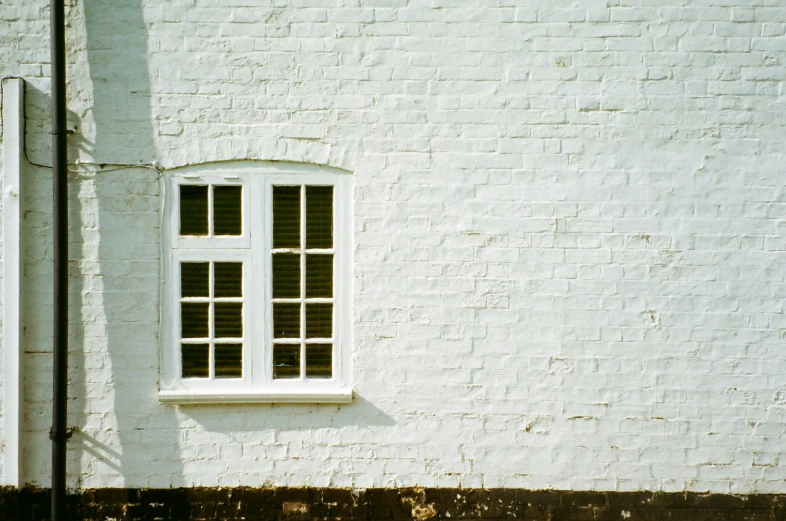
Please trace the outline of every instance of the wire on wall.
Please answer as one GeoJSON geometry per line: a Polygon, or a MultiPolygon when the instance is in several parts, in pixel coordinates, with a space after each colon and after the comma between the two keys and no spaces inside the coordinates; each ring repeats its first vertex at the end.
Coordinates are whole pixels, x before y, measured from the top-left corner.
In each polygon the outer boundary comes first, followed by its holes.
{"type": "MultiPolygon", "coordinates": [[[[106,173],[125,170],[136,169],[147,169],[156,171],[159,175],[163,175],[163,170],[154,163],[118,163],[96,162],[84,162],[79,160],[66,163],[69,165],[68,172],[80,174],[85,173],[106,173]],[[83,166],[88,167],[97,167],[94,170],[69,168],[72,166],[77,167],[83,166]]],[[[52,165],[46,165],[33,162],[28,160],[27,163],[33,166],[41,168],[52,169],[52,165]]]]}

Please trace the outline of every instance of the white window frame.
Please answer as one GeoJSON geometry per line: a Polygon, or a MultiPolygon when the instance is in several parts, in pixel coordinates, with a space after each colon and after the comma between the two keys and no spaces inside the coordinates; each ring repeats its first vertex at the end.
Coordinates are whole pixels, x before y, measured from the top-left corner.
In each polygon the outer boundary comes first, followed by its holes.
{"type": "Polygon", "coordinates": [[[347,172],[331,168],[285,163],[245,164],[232,163],[221,165],[203,165],[175,171],[163,177],[162,261],[161,372],[159,401],[179,403],[265,403],[284,402],[307,403],[348,403],[352,398],[350,378],[351,344],[351,177],[347,172]],[[333,220],[334,249],[333,294],[333,376],[329,379],[272,379],[272,189],[273,185],[328,185],[334,187],[333,220]],[[181,378],[180,337],[180,265],[181,261],[243,261],[243,378],[224,379],[181,378]],[[188,185],[242,185],[242,235],[238,237],[180,237],[179,232],[179,186],[188,185]]]}

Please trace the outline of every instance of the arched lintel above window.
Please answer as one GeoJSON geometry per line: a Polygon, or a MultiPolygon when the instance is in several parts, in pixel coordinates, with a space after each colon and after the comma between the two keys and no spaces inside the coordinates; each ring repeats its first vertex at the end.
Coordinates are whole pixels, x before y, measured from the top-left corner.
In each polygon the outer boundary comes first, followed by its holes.
{"type": "Polygon", "coordinates": [[[158,160],[158,166],[166,170],[170,170],[191,165],[213,164],[227,162],[290,162],[325,166],[347,170],[354,170],[358,157],[357,147],[348,147],[316,140],[277,136],[223,136],[194,136],[165,149],[158,160]]]}
{"type": "Polygon", "coordinates": [[[233,172],[240,172],[252,174],[313,174],[354,175],[351,171],[336,167],[310,163],[289,161],[253,160],[229,160],[185,165],[165,170],[168,175],[197,175],[202,174],[229,175],[233,172]]]}

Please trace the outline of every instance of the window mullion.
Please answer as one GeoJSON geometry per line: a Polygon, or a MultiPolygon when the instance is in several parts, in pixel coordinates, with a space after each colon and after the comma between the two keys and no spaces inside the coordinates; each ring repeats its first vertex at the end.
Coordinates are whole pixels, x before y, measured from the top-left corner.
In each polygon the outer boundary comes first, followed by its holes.
{"type": "Polygon", "coordinates": [[[214,235],[214,210],[213,193],[214,189],[213,184],[209,184],[207,192],[208,192],[208,209],[207,213],[208,223],[208,237],[212,238],[214,235]]]}
{"type": "Polygon", "coordinates": [[[263,339],[261,352],[256,350],[255,355],[258,359],[255,365],[266,386],[271,385],[273,378],[273,326],[272,315],[273,311],[272,296],[272,254],[273,226],[272,185],[268,179],[258,181],[260,199],[263,199],[265,214],[262,218],[251,220],[261,226],[260,232],[257,236],[256,243],[252,243],[252,252],[255,244],[259,244],[262,250],[256,258],[252,255],[252,261],[257,263],[260,276],[259,280],[263,283],[262,297],[256,294],[255,302],[259,307],[259,312],[263,313],[262,331],[254,331],[258,338],[263,339]]]}
{"type": "MultiPolygon", "coordinates": [[[[183,355],[182,340],[182,322],[181,299],[182,291],[181,268],[179,256],[174,254],[170,257],[171,261],[167,266],[169,275],[171,274],[170,280],[172,281],[170,293],[168,296],[170,302],[173,303],[173,309],[170,309],[167,317],[173,326],[171,332],[162,331],[162,333],[167,335],[171,340],[175,348],[173,353],[169,349],[167,354],[172,357],[172,373],[169,375],[173,382],[178,382],[182,379],[183,367],[182,359],[183,355]]],[[[177,224],[174,225],[179,228],[179,219],[173,219],[177,224]]],[[[179,206],[175,208],[179,213],[179,206]]]]}
{"type": "Polygon", "coordinates": [[[305,282],[306,258],[305,254],[306,244],[306,214],[305,185],[301,185],[300,196],[300,302],[300,337],[301,341],[300,352],[300,378],[304,379],[306,375],[306,355],[305,348],[306,326],[305,282]]]}
{"type": "Polygon", "coordinates": [[[345,181],[341,178],[334,188],[333,225],[334,232],[333,255],[334,266],[333,273],[333,333],[332,356],[333,375],[337,382],[344,385],[344,351],[338,348],[346,341],[345,336],[345,322],[350,318],[344,315],[344,308],[347,297],[344,287],[350,282],[343,277],[346,272],[345,265],[348,260],[344,258],[345,248],[345,239],[347,230],[343,225],[345,221],[344,216],[346,209],[347,202],[344,198],[346,193],[343,187],[345,181]]]}
{"type": "Polygon", "coordinates": [[[214,283],[214,267],[215,263],[212,259],[209,263],[209,294],[208,292],[209,300],[208,326],[209,348],[209,380],[215,380],[215,336],[214,332],[215,328],[214,283]]]}

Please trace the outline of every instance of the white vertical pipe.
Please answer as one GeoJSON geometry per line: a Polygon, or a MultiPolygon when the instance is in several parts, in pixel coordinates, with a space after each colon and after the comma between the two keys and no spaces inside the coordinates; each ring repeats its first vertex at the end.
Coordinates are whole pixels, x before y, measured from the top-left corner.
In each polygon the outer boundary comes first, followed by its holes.
{"type": "Polygon", "coordinates": [[[3,431],[4,437],[2,481],[4,485],[20,488],[23,484],[21,473],[21,458],[22,452],[20,444],[21,420],[20,412],[21,390],[21,373],[20,354],[21,350],[20,293],[21,272],[20,259],[20,225],[21,173],[25,159],[24,148],[24,80],[17,78],[7,78],[2,81],[3,151],[3,269],[3,321],[2,344],[3,370],[3,431]]]}

